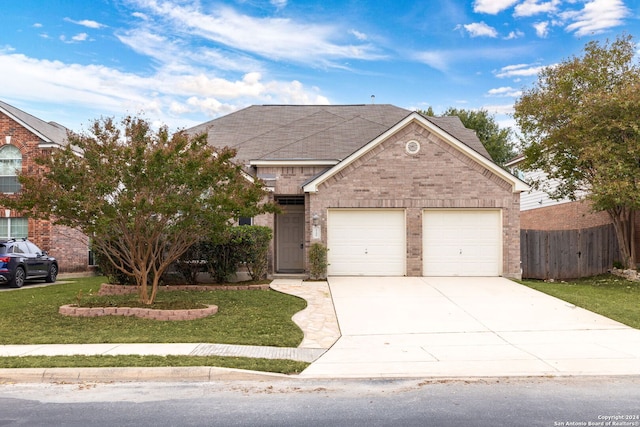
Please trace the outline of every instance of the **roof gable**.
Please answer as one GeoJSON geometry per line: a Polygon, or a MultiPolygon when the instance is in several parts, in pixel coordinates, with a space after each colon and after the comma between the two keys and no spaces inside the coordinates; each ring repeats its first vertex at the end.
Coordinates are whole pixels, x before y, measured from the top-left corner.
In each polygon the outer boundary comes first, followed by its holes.
{"type": "Polygon", "coordinates": [[[65,145],[67,142],[67,135],[68,129],[58,123],[52,122],[46,122],[4,102],[0,101],[0,111],[5,114],[40,138],[40,139],[46,143],[51,143],[61,145],[65,145]]]}
{"type": "Polygon", "coordinates": [[[442,140],[463,153],[473,160],[480,164],[485,168],[512,185],[513,192],[520,192],[529,189],[528,185],[494,163],[487,154],[486,156],[473,148],[464,143],[434,124],[432,120],[418,113],[414,112],[373,140],[353,153],[341,162],[328,169],[303,185],[304,192],[314,192],[318,191],[318,186],[330,178],[343,170],[375,147],[383,142],[391,136],[400,131],[411,123],[417,123],[435,134],[442,140]]]}

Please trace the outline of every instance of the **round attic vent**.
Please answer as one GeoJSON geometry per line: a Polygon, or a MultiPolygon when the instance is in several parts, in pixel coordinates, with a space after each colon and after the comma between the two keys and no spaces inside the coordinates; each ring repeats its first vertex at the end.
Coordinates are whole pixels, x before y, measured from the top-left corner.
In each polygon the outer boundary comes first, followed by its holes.
{"type": "Polygon", "coordinates": [[[414,140],[413,140],[406,142],[405,149],[408,154],[414,155],[417,154],[420,150],[421,147],[419,142],[414,140]]]}

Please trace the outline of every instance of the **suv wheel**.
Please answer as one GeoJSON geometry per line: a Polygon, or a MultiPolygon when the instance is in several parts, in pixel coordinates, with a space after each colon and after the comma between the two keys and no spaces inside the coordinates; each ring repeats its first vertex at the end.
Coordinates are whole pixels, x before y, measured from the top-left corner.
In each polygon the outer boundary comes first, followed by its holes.
{"type": "Polygon", "coordinates": [[[57,276],[58,272],[58,268],[56,264],[51,264],[47,275],[44,280],[48,283],[52,283],[56,281],[57,276]]]}
{"type": "Polygon", "coordinates": [[[25,279],[25,270],[21,267],[17,267],[13,278],[9,283],[10,287],[17,288],[19,288],[23,286],[25,279]]]}

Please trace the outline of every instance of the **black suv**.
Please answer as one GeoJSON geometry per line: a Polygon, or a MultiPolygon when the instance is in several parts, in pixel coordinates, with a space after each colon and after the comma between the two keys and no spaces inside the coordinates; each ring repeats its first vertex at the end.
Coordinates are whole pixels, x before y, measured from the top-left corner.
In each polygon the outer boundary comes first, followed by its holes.
{"type": "Polygon", "coordinates": [[[26,239],[13,239],[9,240],[0,240],[0,283],[8,283],[10,287],[18,288],[23,286],[25,280],[40,278],[49,283],[55,282],[58,274],[58,265],[56,259],[50,256],[39,248],[34,244],[26,239]]]}

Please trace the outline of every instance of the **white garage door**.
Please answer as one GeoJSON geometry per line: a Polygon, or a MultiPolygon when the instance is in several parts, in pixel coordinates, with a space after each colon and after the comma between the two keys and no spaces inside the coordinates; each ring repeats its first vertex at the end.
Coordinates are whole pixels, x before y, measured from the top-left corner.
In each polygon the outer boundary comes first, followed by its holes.
{"type": "Polygon", "coordinates": [[[405,274],[406,249],[405,238],[405,214],[403,210],[369,209],[333,209],[328,211],[327,231],[328,249],[328,275],[350,275],[389,276],[405,274]]]}
{"type": "Polygon", "coordinates": [[[501,212],[497,210],[457,210],[436,209],[423,211],[423,276],[499,276],[502,272],[502,263],[501,212]]]}

